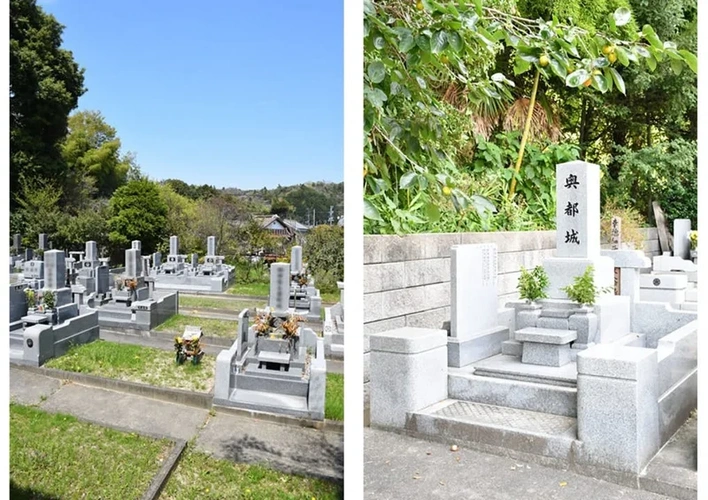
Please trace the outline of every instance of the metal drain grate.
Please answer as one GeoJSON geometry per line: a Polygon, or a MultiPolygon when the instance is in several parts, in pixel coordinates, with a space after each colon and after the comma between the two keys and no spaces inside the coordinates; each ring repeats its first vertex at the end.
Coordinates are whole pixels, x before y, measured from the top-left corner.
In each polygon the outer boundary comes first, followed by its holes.
{"type": "Polygon", "coordinates": [[[483,424],[489,424],[542,434],[554,435],[564,433],[576,424],[575,418],[561,416],[524,410],[489,405],[465,401],[457,401],[437,411],[435,415],[461,420],[465,420],[483,424]]]}

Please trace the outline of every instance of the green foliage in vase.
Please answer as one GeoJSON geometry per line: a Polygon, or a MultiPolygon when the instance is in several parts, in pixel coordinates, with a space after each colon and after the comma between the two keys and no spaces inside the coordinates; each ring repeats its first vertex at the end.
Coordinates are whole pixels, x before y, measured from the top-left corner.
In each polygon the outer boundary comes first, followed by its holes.
{"type": "Polygon", "coordinates": [[[587,267],[583,275],[575,277],[572,285],[562,288],[562,291],[572,300],[581,305],[586,305],[590,306],[594,305],[600,294],[607,293],[612,290],[613,287],[599,288],[595,285],[594,278],[594,266],[587,267]]]}
{"type": "Polygon", "coordinates": [[[529,271],[523,267],[521,269],[521,275],[518,282],[517,288],[519,292],[520,298],[531,302],[548,297],[545,291],[549,284],[549,279],[543,267],[541,266],[536,266],[533,270],[529,271]]]}

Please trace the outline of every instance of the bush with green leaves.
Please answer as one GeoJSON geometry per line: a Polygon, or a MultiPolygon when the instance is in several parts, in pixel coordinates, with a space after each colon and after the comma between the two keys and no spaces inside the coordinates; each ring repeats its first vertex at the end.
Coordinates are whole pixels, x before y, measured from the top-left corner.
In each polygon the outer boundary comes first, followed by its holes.
{"type": "Polygon", "coordinates": [[[549,284],[549,279],[543,267],[541,266],[536,266],[533,270],[529,271],[522,266],[517,288],[521,299],[525,299],[529,302],[534,302],[537,300],[547,298],[546,290],[549,284]]]}
{"type": "Polygon", "coordinates": [[[53,310],[56,304],[54,292],[50,290],[45,290],[42,295],[42,300],[43,304],[47,310],[53,310]]]}
{"type": "Polygon", "coordinates": [[[308,273],[315,278],[315,282],[319,289],[324,292],[333,293],[338,291],[337,282],[344,279],[344,234],[343,227],[335,225],[319,225],[309,231],[303,249],[303,255],[307,263],[308,273]]]}
{"type": "Polygon", "coordinates": [[[595,285],[594,276],[594,266],[589,265],[581,276],[576,276],[572,284],[561,289],[570,299],[581,305],[586,305],[590,306],[594,305],[599,295],[611,291],[613,287],[600,288],[595,285]]]}

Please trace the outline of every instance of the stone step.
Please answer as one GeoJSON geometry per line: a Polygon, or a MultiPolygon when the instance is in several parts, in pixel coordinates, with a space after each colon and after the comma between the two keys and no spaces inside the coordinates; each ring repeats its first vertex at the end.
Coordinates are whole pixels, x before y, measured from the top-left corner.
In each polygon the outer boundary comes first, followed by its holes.
{"type": "Polygon", "coordinates": [[[501,326],[491,328],[481,331],[469,338],[461,339],[457,337],[448,337],[448,365],[452,367],[459,367],[466,366],[477,361],[491,357],[501,352],[501,346],[504,341],[509,340],[509,331],[507,327],[501,326]]]}
{"type": "Polygon", "coordinates": [[[577,387],[577,369],[574,362],[560,367],[541,366],[521,363],[517,356],[500,354],[496,356],[474,363],[474,375],[479,376],[490,377],[545,384],[564,387],[577,387]]]}
{"type": "Polygon", "coordinates": [[[518,356],[520,357],[522,354],[522,343],[518,341],[514,340],[508,340],[503,342],[502,343],[502,349],[501,353],[505,355],[518,356]]]}
{"type": "Polygon", "coordinates": [[[406,427],[409,431],[422,435],[444,438],[446,442],[474,443],[568,461],[572,459],[573,447],[577,437],[577,422],[575,418],[525,410],[451,399],[447,399],[422,410],[408,414],[406,427]]]}
{"type": "Polygon", "coordinates": [[[542,308],[540,317],[557,318],[561,318],[566,319],[576,312],[576,310],[571,308],[563,308],[565,309],[557,308],[542,308]]]}
{"type": "Polygon", "coordinates": [[[307,397],[309,389],[309,382],[301,379],[293,379],[289,380],[281,378],[271,377],[260,375],[252,375],[247,372],[236,375],[236,389],[243,389],[249,391],[253,391],[277,394],[303,397],[307,397]]]}
{"type": "Polygon", "coordinates": [[[449,398],[459,400],[539,412],[572,417],[577,416],[577,389],[573,388],[535,382],[529,382],[484,376],[478,376],[473,373],[459,373],[450,368],[448,379],[448,392],[449,398]]]}
{"type": "Polygon", "coordinates": [[[24,353],[23,349],[11,348],[10,349],[10,354],[9,352],[10,360],[15,361],[22,361],[24,358],[24,353]]]}
{"type": "Polygon", "coordinates": [[[542,317],[537,318],[536,325],[537,327],[547,329],[554,329],[567,330],[569,327],[569,322],[568,318],[558,317],[542,317]]]}
{"type": "Polygon", "coordinates": [[[234,389],[231,393],[228,401],[215,401],[215,405],[224,405],[242,409],[256,411],[272,413],[284,413],[292,416],[310,418],[311,416],[308,410],[308,403],[306,397],[293,396],[240,389],[234,389]]]}
{"type": "Polygon", "coordinates": [[[577,332],[574,330],[552,329],[548,328],[528,327],[515,331],[515,340],[522,342],[530,342],[559,345],[568,344],[577,339],[577,332]]]}

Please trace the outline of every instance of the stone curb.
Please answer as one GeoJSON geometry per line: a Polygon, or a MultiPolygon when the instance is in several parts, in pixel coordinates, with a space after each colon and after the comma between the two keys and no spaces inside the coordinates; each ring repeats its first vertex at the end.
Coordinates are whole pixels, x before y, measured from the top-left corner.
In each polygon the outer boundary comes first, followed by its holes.
{"type": "Polygon", "coordinates": [[[37,367],[21,364],[11,363],[11,366],[38,374],[61,380],[69,380],[91,386],[121,392],[127,393],[182,405],[195,407],[209,410],[211,406],[213,394],[209,393],[201,393],[179,389],[157,387],[146,384],[103,377],[99,376],[43,367],[37,367]]]}
{"type": "Polygon", "coordinates": [[[238,408],[221,405],[213,405],[212,409],[218,413],[229,414],[257,419],[290,426],[310,428],[327,432],[334,432],[344,434],[344,423],[339,421],[326,419],[322,421],[314,420],[309,419],[252,410],[238,408]]]}
{"type": "Polygon", "coordinates": [[[213,398],[213,393],[201,393],[179,389],[156,387],[141,383],[126,381],[50,368],[33,366],[11,362],[9,366],[41,375],[61,380],[69,380],[90,386],[127,393],[167,402],[209,410],[213,409],[222,413],[229,413],[292,426],[313,428],[321,431],[343,433],[345,428],[343,422],[331,420],[320,421],[262,412],[234,408],[212,404],[213,398]]]}
{"type": "Polygon", "coordinates": [[[163,489],[177,465],[187,445],[187,442],[183,440],[177,440],[170,454],[158,472],[154,477],[148,489],[143,495],[142,500],[158,500],[163,489]]]}
{"type": "MultiPolygon", "coordinates": [[[[153,330],[147,331],[143,331],[132,329],[125,329],[114,327],[104,327],[100,330],[116,335],[122,335],[128,337],[132,337],[163,340],[173,343],[175,336],[179,335],[179,332],[162,332],[153,330]],[[144,333],[150,333],[147,335],[144,333]]],[[[207,336],[203,336],[200,341],[206,345],[228,348],[233,344],[234,340],[222,337],[207,336]]]]}

